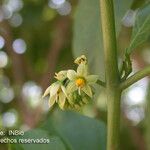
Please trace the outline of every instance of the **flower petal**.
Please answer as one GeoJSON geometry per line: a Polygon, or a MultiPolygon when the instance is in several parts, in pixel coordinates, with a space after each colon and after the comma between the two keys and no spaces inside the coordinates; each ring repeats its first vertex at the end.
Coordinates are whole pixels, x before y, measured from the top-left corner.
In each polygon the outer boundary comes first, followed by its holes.
{"type": "Polygon", "coordinates": [[[79,76],[83,76],[83,77],[87,76],[88,72],[87,65],[83,64],[80,64],[77,69],[77,75],[79,76]]]}
{"type": "Polygon", "coordinates": [[[55,95],[59,89],[60,88],[60,84],[57,82],[56,82],[51,85],[50,94],[51,97],[55,95]]]}
{"type": "Polygon", "coordinates": [[[56,100],[56,95],[55,95],[51,97],[50,96],[49,103],[49,107],[52,107],[54,104],[56,100]]]}
{"type": "Polygon", "coordinates": [[[50,90],[51,86],[49,86],[45,91],[42,97],[43,98],[47,96],[49,93],[50,95],[50,90]]]}
{"type": "Polygon", "coordinates": [[[78,94],[81,95],[81,88],[79,86],[78,90],[78,94]]]}
{"type": "Polygon", "coordinates": [[[61,81],[67,78],[67,72],[68,71],[64,70],[62,71],[61,71],[57,73],[55,73],[55,78],[61,81]]]}
{"type": "Polygon", "coordinates": [[[68,83],[67,88],[67,93],[69,93],[69,94],[75,91],[76,89],[77,91],[77,87],[75,83],[75,82],[72,81],[68,83]]]}
{"type": "Polygon", "coordinates": [[[86,79],[88,83],[89,84],[93,84],[97,82],[99,76],[97,75],[90,75],[86,77],[86,79]]]}
{"type": "Polygon", "coordinates": [[[63,109],[64,109],[65,102],[66,98],[65,94],[62,92],[60,93],[59,94],[59,99],[58,103],[60,108],[63,109]]]}
{"type": "Polygon", "coordinates": [[[92,97],[92,91],[90,86],[86,85],[82,88],[82,92],[83,91],[90,97],[92,97]]]}
{"type": "Polygon", "coordinates": [[[67,91],[65,87],[63,86],[61,86],[62,91],[65,95],[67,98],[67,91]]]}
{"type": "Polygon", "coordinates": [[[71,80],[75,80],[76,76],[77,78],[77,73],[73,70],[68,70],[67,75],[67,77],[71,80]]]}

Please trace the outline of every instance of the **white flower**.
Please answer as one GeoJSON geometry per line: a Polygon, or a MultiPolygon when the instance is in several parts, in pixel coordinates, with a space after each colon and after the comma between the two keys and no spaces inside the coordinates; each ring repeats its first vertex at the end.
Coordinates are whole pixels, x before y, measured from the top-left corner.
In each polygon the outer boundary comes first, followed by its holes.
{"type": "Polygon", "coordinates": [[[79,64],[77,65],[83,64],[87,64],[87,59],[85,55],[81,55],[81,56],[75,59],[74,63],[79,64]]]}
{"type": "Polygon", "coordinates": [[[61,81],[66,79],[67,77],[67,72],[68,71],[65,70],[61,71],[57,73],[56,72],[54,77],[58,80],[61,81]]]}
{"type": "Polygon", "coordinates": [[[87,65],[84,64],[80,64],[77,69],[77,72],[76,72],[73,70],[68,70],[67,75],[68,79],[69,77],[70,82],[67,87],[67,92],[70,93],[76,91],[74,90],[78,90],[80,95],[81,95],[81,91],[82,91],[90,97],[92,97],[92,93],[91,86],[92,84],[96,83],[97,79],[98,81],[98,76],[96,75],[88,75],[87,65]]]}
{"type": "Polygon", "coordinates": [[[58,103],[58,104],[61,109],[64,109],[64,107],[66,99],[67,96],[65,87],[61,84],[63,83],[56,81],[58,82],[53,83],[52,85],[47,88],[43,96],[43,98],[49,94],[50,94],[49,103],[49,107],[51,107],[56,103],[54,102],[58,103]]]}
{"type": "Polygon", "coordinates": [[[57,81],[47,88],[43,96],[43,98],[49,94],[50,95],[49,102],[49,106],[52,107],[55,103],[59,103],[58,104],[61,109],[78,109],[85,104],[87,104],[91,99],[93,95],[91,87],[93,84],[97,82],[98,78],[98,76],[96,75],[90,75],[88,74],[87,63],[87,58],[83,55],[82,55],[75,60],[75,63],[78,64],[77,72],[73,70],[67,70],[69,71],[64,70],[57,73],[55,73],[55,77],[57,80],[57,81]]]}

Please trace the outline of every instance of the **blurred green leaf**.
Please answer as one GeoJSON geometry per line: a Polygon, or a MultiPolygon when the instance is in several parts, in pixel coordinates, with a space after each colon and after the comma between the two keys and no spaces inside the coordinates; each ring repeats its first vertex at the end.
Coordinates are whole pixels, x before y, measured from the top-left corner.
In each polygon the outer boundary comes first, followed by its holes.
{"type": "Polygon", "coordinates": [[[150,2],[146,4],[140,9],[139,9],[136,16],[135,25],[133,28],[132,34],[131,41],[130,45],[128,49],[128,53],[131,53],[133,49],[134,49],[140,45],[141,44],[145,42],[148,38],[150,34],[150,2]]]}
{"type": "Polygon", "coordinates": [[[43,138],[45,139],[49,139],[50,142],[47,144],[32,144],[34,143],[28,144],[12,144],[12,150],[35,150],[33,149],[40,150],[92,150],[90,149],[98,150],[105,150],[106,148],[106,129],[104,124],[100,121],[86,117],[74,112],[69,111],[63,112],[59,110],[60,111],[55,111],[49,118],[40,128],[41,129],[36,129],[26,132],[24,136],[18,136],[17,139],[39,139],[43,138]]]}
{"type": "Polygon", "coordinates": [[[13,150],[66,150],[66,149],[63,143],[59,137],[55,136],[49,136],[47,132],[43,130],[39,129],[36,129],[26,132],[24,136],[19,136],[18,139],[22,139],[26,140],[31,139],[37,140],[36,139],[40,140],[41,139],[49,139],[49,143],[47,144],[32,144],[34,143],[28,144],[13,144],[12,147],[13,150]]]}
{"type": "Polygon", "coordinates": [[[44,129],[48,131],[49,133],[54,134],[54,133],[60,136],[63,141],[67,145],[69,149],[74,150],[105,150],[106,148],[106,129],[104,124],[100,121],[86,117],[74,112],[68,111],[64,112],[60,111],[55,111],[52,115],[42,127],[44,129]]]}
{"type": "MultiPolygon", "coordinates": [[[[77,6],[74,18],[74,31],[73,46],[73,50],[75,57],[77,57],[82,54],[84,54],[88,57],[89,61],[90,68],[93,73],[99,74],[101,78],[104,78],[104,67],[102,39],[102,36],[100,22],[100,21],[99,0],[93,0],[95,1],[87,0],[80,0],[78,6],[77,6]]],[[[127,1],[119,0],[115,0],[115,10],[116,24],[117,30],[116,28],[117,34],[120,29],[121,24],[121,20],[127,10],[131,4],[133,0],[125,0],[127,1]]]]}

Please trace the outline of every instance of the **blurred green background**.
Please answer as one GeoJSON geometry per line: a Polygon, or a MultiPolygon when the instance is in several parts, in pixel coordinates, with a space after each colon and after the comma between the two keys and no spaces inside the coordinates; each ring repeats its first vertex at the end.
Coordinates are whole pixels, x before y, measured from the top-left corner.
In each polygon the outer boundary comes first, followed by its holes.
{"type": "MultiPolygon", "coordinates": [[[[100,78],[104,80],[104,68],[103,55],[102,38],[100,26],[99,4],[98,0],[90,1],[92,0],[0,0],[0,124],[1,128],[6,130],[11,129],[19,129],[25,131],[32,129],[34,130],[27,132],[27,137],[46,137],[54,139],[49,145],[40,144],[40,146],[31,144],[19,145],[13,145],[11,149],[18,150],[36,149],[51,150],[105,150],[106,134],[105,124],[107,126],[107,108],[106,95],[104,89],[96,87],[96,93],[93,102],[83,107],[82,112],[78,113],[72,112],[59,112],[56,107],[52,110],[48,108],[48,99],[42,100],[41,97],[45,89],[54,81],[53,77],[55,72],[60,70],[74,68],[75,66],[73,63],[74,59],[82,54],[86,55],[89,61],[89,65],[91,73],[99,74],[100,78]]],[[[150,142],[150,99],[149,78],[147,77],[136,83],[123,93],[121,106],[122,110],[121,115],[121,150],[149,150],[148,146],[150,142]]],[[[118,60],[121,64],[125,50],[128,46],[130,41],[132,29],[134,25],[136,12],[146,2],[143,0],[114,0],[115,6],[116,27],[119,56],[118,60]]],[[[145,42],[132,53],[133,73],[150,64],[150,38],[145,42]]],[[[0,144],[0,150],[8,150],[8,144],[0,144]]]]}

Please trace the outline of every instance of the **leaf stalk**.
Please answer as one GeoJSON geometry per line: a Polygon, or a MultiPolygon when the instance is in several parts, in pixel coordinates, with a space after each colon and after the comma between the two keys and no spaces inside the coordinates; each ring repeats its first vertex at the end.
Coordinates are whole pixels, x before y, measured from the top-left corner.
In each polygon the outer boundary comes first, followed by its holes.
{"type": "Polygon", "coordinates": [[[139,71],[130,77],[120,84],[120,89],[123,90],[127,88],[138,81],[147,76],[150,75],[150,66],[149,66],[147,67],[146,67],[143,69],[139,71]]]}

